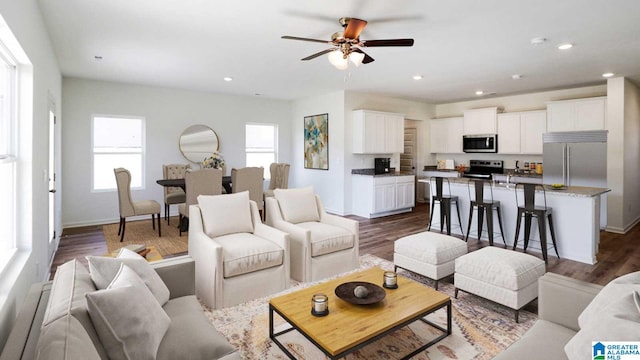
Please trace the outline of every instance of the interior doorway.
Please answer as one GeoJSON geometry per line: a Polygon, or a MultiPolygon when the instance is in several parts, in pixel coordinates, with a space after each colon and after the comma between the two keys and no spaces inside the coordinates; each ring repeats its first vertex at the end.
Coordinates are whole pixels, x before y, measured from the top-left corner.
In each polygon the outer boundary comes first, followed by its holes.
{"type": "Polygon", "coordinates": [[[56,250],[58,244],[57,239],[58,235],[57,228],[57,198],[56,169],[57,149],[56,145],[57,131],[55,109],[55,105],[50,102],[48,117],[49,129],[48,168],[47,170],[49,194],[48,199],[48,229],[49,235],[48,258],[51,260],[56,250]]]}

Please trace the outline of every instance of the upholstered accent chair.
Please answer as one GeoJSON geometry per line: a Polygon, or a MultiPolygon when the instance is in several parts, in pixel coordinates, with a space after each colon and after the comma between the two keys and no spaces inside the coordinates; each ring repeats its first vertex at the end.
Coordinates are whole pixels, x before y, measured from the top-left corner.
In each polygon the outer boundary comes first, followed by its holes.
{"type": "MultiPolygon", "coordinates": [[[[186,198],[185,191],[179,187],[164,187],[164,216],[168,224],[170,223],[170,205],[184,203],[186,198]]],[[[166,164],[162,166],[163,170],[163,179],[181,179],[185,177],[186,170],[191,168],[191,164],[166,164]]]]}
{"type": "Polygon", "coordinates": [[[200,195],[219,195],[222,191],[222,177],[223,169],[204,168],[206,169],[194,170],[188,169],[185,174],[185,179],[186,201],[179,205],[179,212],[180,226],[179,234],[181,237],[183,230],[183,225],[185,218],[189,219],[189,206],[197,203],[197,197],[200,195]]]}
{"type": "Polygon", "coordinates": [[[276,293],[289,287],[290,277],[289,235],[262,223],[255,202],[249,199],[249,193],[245,191],[240,193],[212,196],[199,196],[197,205],[190,205],[188,253],[195,261],[196,291],[198,297],[210,308],[217,309],[232,306],[242,302],[276,293]]]}
{"type": "Polygon", "coordinates": [[[131,174],[126,168],[115,168],[114,172],[116,179],[118,194],[120,221],[118,235],[121,235],[120,242],[122,242],[124,238],[126,227],[126,217],[152,214],[152,226],[155,231],[155,216],[157,213],[158,231],[159,236],[161,236],[160,214],[161,210],[160,204],[154,200],[133,201],[131,195],[130,187],[131,183],[131,174]]]}
{"type": "Polygon", "coordinates": [[[304,282],[315,281],[358,268],[359,264],[358,254],[359,240],[359,223],[353,220],[326,213],[319,197],[314,192],[312,187],[292,189],[274,189],[274,197],[266,197],[266,224],[290,234],[291,262],[291,277],[296,280],[304,282]]]}
{"type": "Polygon", "coordinates": [[[248,191],[251,200],[256,202],[257,206],[262,218],[264,207],[263,197],[264,189],[264,167],[246,167],[241,169],[232,168],[231,173],[232,192],[237,193],[245,191],[248,191]]]}
{"type": "Polygon", "coordinates": [[[286,163],[272,163],[270,166],[270,180],[269,187],[264,193],[265,198],[268,197],[273,197],[273,190],[278,189],[287,189],[289,176],[290,164],[286,163]]]}

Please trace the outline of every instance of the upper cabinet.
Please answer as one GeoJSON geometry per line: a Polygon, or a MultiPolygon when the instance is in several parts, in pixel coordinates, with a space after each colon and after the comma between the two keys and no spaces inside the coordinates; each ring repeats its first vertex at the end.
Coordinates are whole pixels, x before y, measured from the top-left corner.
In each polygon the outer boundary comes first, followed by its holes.
{"type": "Polygon", "coordinates": [[[542,154],[543,148],[542,134],[546,132],[546,111],[535,111],[519,112],[498,114],[497,119],[498,149],[498,153],[505,154],[542,154]]]}
{"type": "Polygon", "coordinates": [[[357,110],[352,112],[353,126],[353,148],[352,152],[358,154],[379,154],[402,153],[404,150],[404,115],[400,114],[382,112],[365,110],[357,110]]]}
{"type": "Polygon", "coordinates": [[[463,153],[462,148],[463,122],[463,118],[461,117],[454,118],[434,119],[430,121],[430,153],[448,153],[452,154],[457,153],[463,153]]]}
{"type": "Polygon", "coordinates": [[[596,97],[571,100],[547,102],[547,131],[552,132],[565,131],[602,130],[606,129],[606,97],[596,97]]]}
{"type": "Polygon", "coordinates": [[[464,112],[464,119],[463,134],[466,135],[491,134],[497,134],[497,120],[498,108],[495,107],[488,108],[468,110],[464,112]]]}

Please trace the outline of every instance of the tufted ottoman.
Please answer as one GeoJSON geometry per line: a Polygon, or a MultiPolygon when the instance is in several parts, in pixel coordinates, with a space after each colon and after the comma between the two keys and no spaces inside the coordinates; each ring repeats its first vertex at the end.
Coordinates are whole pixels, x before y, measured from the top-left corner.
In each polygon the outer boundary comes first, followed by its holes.
{"type": "Polygon", "coordinates": [[[455,259],[467,253],[467,244],[463,240],[447,235],[426,231],[398,239],[394,244],[394,261],[395,269],[402,268],[419,274],[435,280],[435,289],[438,290],[438,280],[454,274],[454,263],[455,259]]]}
{"type": "Polygon", "coordinates": [[[538,278],[546,273],[545,262],[534,256],[505,249],[493,247],[486,247],[455,259],[455,272],[454,277],[456,299],[459,289],[506,306],[515,310],[515,319],[518,323],[518,314],[520,309],[538,297],[538,278]]]}

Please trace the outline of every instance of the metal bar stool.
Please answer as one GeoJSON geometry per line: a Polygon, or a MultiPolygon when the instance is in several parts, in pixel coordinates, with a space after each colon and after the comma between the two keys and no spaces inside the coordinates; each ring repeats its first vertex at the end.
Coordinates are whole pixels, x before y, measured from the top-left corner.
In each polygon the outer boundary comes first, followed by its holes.
{"type": "Polygon", "coordinates": [[[458,196],[451,195],[449,179],[444,177],[430,177],[430,187],[433,191],[435,187],[435,195],[432,195],[431,200],[431,209],[429,223],[427,231],[430,231],[435,207],[435,202],[439,202],[440,218],[440,232],[442,232],[444,227],[446,226],[447,235],[451,235],[451,204],[455,202],[460,231],[464,238],[464,233],[462,228],[458,200],[458,196]],[[444,182],[447,186],[447,194],[444,193],[444,182]]]}
{"type": "Polygon", "coordinates": [[[477,223],[478,227],[478,240],[479,242],[482,234],[484,216],[486,212],[489,245],[493,247],[493,210],[496,210],[500,232],[505,248],[507,247],[503,231],[500,207],[500,201],[493,201],[493,190],[489,182],[484,180],[470,180],[468,185],[470,204],[469,218],[467,232],[465,239],[466,242],[468,239],[472,223],[474,209],[477,209],[478,215],[478,219],[477,223]],[[489,185],[490,195],[490,199],[484,199],[484,189],[487,184],[489,185]],[[471,187],[474,186],[474,191],[472,195],[471,187]]]}
{"type": "Polygon", "coordinates": [[[553,246],[556,254],[559,259],[559,256],[556,244],[556,240],[552,216],[552,208],[547,206],[545,189],[542,185],[526,183],[520,183],[515,186],[516,202],[518,209],[518,217],[516,227],[515,238],[513,248],[514,251],[517,245],[520,229],[522,217],[525,216],[525,228],[524,251],[525,253],[529,243],[532,217],[537,217],[538,227],[540,236],[541,248],[544,261],[547,262],[546,219],[548,220],[553,246]],[[544,202],[544,206],[535,206],[535,193],[538,188],[542,189],[544,202]],[[518,204],[518,188],[523,188],[524,201],[524,205],[518,204]]]}

